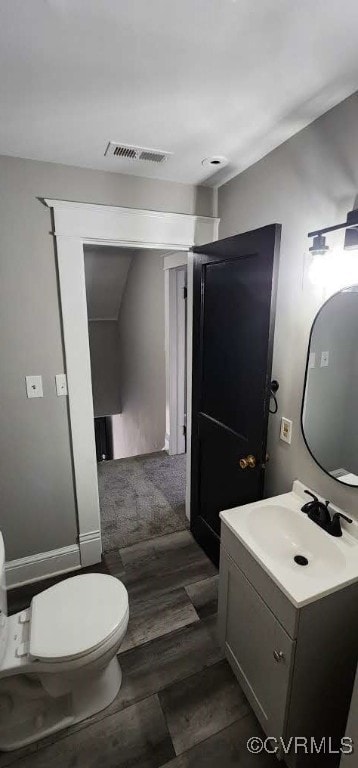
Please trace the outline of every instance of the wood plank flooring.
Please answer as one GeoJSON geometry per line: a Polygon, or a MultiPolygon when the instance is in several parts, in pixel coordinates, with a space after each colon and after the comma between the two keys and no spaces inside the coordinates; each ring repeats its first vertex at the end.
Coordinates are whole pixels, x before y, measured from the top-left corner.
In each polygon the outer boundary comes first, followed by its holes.
{"type": "MultiPolygon", "coordinates": [[[[89,719],[16,752],[0,754],[0,767],[27,768],[136,768],[244,768],[277,768],[277,759],[268,755],[250,755],[246,746],[247,739],[255,735],[262,736],[262,731],[218,645],[216,633],[217,587],[218,582],[217,571],[187,531],[180,531],[106,553],[101,564],[94,570],[110,573],[124,582],[129,592],[130,618],[128,634],[118,654],[124,678],[117,699],[108,708],[89,719]]],[[[9,608],[12,612],[20,610],[30,604],[31,596],[56,580],[8,592],[9,608]]]]}

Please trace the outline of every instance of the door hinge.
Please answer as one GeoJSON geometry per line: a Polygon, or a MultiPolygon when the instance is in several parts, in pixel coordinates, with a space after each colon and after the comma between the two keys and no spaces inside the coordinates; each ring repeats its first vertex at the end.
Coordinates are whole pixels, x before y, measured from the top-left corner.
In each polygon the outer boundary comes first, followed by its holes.
{"type": "Polygon", "coordinates": [[[187,431],[186,425],[183,425],[182,430],[183,428],[183,436],[186,437],[187,431]]]}
{"type": "Polygon", "coordinates": [[[185,301],[187,298],[187,288],[185,285],[183,288],[183,297],[185,301]]]}

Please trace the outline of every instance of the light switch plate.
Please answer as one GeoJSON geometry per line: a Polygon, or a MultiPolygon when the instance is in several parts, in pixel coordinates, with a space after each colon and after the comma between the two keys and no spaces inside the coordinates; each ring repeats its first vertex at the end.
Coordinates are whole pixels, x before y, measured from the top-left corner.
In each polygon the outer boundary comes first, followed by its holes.
{"type": "Polygon", "coordinates": [[[329,364],[329,351],[322,351],[321,354],[320,367],[327,367],[329,364]]]}
{"type": "Polygon", "coordinates": [[[280,435],[280,439],[285,442],[289,444],[291,444],[292,434],[292,429],[293,425],[292,421],[282,416],[281,420],[280,435]]]}
{"type": "Polygon", "coordinates": [[[315,352],[310,352],[309,357],[308,368],[310,369],[314,369],[316,364],[316,357],[315,352]]]}
{"type": "Polygon", "coordinates": [[[42,375],[30,375],[25,377],[26,384],[27,398],[43,398],[43,392],[42,375]]]}
{"type": "Polygon", "coordinates": [[[67,387],[67,378],[65,373],[61,373],[63,374],[58,374],[55,376],[56,386],[56,391],[58,396],[66,396],[68,392],[67,387]]]}

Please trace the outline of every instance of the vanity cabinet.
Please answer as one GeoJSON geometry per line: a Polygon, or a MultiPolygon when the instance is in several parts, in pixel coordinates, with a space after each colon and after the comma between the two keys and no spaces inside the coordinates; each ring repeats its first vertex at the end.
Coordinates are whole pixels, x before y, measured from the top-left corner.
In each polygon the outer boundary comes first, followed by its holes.
{"type": "MultiPolygon", "coordinates": [[[[222,528],[219,591],[219,635],[226,656],[266,735],[287,740],[294,736],[322,738],[331,736],[333,745],[344,736],[357,659],[358,619],[357,613],[358,585],[354,584],[300,608],[294,606],[227,526],[223,523],[222,528]]],[[[326,768],[338,765],[340,756],[332,754],[312,757],[299,750],[296,756],[293,752],[283,758],[290,768],[321,765],[326,768]]]]}
{"type": "Polygon", "coordinates": [[[249,700],[253,700],[266,733],[279,738],[284,729],[287,697],[296,641],[291,639],[274,615],[241,571],[230,558],[224,557],[220,576],[227,585],[225,642],[230,661],[238,673],[242,687],[249,700]],[[273,660],[276,653],[278,661],[273,660]]]}

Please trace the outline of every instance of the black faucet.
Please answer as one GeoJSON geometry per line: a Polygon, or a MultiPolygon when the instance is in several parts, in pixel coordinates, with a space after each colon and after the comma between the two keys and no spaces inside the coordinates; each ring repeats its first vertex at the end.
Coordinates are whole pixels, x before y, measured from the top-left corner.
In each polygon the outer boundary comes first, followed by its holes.
{"type": "Polygon", "coordinates": [[[347,523],[352,523],[352,519],[343,514],[338,512],[333,514],[332,519],[328,507],[329,501],[324,502],[319,501],[317,497],[309,491],[305,490],[305,493],[312,497],[312,501],[308,502],[302,506],[301,510],[308,515],[309,518],[332,536],[338,537],[342,536],[342,532],[340,520],[342,517],[347,523]]]}

